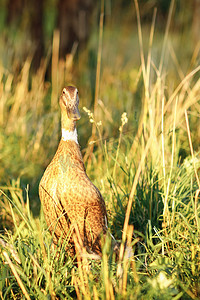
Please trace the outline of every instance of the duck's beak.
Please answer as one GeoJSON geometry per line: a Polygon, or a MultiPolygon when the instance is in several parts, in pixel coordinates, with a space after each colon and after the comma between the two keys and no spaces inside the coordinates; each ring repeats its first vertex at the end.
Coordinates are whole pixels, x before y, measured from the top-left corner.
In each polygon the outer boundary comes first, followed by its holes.
{"type": "Polygon", "coordinates": [[[75,106],[71,107],[71,108],[67,110],[68,118],[75,121],[79,120],[81,117],[80,113],[78,109],[78,107],[75,106]]]}

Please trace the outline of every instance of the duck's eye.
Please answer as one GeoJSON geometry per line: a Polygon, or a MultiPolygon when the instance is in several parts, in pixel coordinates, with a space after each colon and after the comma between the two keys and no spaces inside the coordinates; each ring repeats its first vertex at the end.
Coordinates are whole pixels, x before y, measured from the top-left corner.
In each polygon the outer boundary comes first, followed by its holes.
{"type": "Polygon", "coordinates": [[[66,95],[67,93],[66,88],[64,88],[62,92],[63,95],[66,95]]]}

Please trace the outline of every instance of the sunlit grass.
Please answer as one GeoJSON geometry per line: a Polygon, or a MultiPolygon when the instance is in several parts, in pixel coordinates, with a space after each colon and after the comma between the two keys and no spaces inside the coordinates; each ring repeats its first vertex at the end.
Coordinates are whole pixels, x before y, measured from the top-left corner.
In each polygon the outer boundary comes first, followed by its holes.
{"type": "Polygon", "coordinates": [[[200,228],[200,211],[199,202],[200,188],[198,179],[200,166],[199,153],[199,96],[200,84],[198,63],[185,74],[178,62],[178,55],[173,51],[169,35],[169,28],[166,29],[163,52],[155,58],[153,47],[156,15],[154,11],[151,28],[148,38],[145,32],[145,43],[149,44],[147,52],[144,50],[142,30],[137,10],[141,63],[136,66],[124,64],[123,58],[118,53],[115,67],[106,63],[109,47],[102,45],[102,71],[95,103],[90,100],[95,94],[88,81],[92,66],[86,67],[85,59],[90,53],[83,53],[78,62],[74,62],[73,55],[69,55],[65,62],[58,59],[59,37],[57,31],[53,34],[51,83],[45,80],[48,58],[35,75],[30,72],[31,58],[27,58],[20,72],[10,72],[1,65],[0,70],[1,109],[0,150],[1,197],[0,224],[0,295],[1,299],[72,299],[76,297],[82,299],[198,299],[200,295],[199,283],[200,261],[199,232],[200,228]],[[104,244],[101,261],[92,260],[85,252],[83,257],[71,258],[65,251],[65,245],[54,246],[46,225],[42,211],[34,218],[29,205],[38,211],[37,188],[40,177],[55,151],[59,140],[60,123],[57,99],[64,84],[76,83],[80,83],[80,106],[87,109],[81,110],[82,118],[77,125],[88,175],[101,191],[106,203],[109,220],[109,230],[121,243],[119,258],[115,257],[109,236],[104,244]],[[176,76],[166,64],[171,56],[171,63],[176,61],[176,76]],[[128,257],[127,249],[132,248],[132,256],[128,257]],[[92,134],[92,125],[96,133],[89,139],[92,134]],[[122,68],[117,74],[116,65],[122,68]]]}

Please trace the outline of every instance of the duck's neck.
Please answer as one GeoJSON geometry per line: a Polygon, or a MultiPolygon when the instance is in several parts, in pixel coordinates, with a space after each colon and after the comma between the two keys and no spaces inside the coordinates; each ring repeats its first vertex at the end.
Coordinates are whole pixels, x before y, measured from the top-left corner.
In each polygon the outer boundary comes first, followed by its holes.
{"type": "Polygon", "coordinates": [[[63,128],[62,129],[62,140],[65,141],[73,141],[77,143],[78,145],[78,142],[77,131],[75,127],[74,131],[70,131],[63,128]]]}
{"type": "Polygon", "coordinates": [[[72,120],[70,120],[67,116],[62,114],[61,118],[62,136],[62,140],[65,141],[75,141],[78,145],[78,140],[76,126],[76,122],[72,120]]]}

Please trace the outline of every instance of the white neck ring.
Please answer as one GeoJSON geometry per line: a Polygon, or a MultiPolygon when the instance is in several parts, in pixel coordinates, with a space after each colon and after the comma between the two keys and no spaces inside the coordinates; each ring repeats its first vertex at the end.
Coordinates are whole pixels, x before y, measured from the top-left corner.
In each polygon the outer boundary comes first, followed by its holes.
{"type": "Polygon", "coordinates": [[[62,140],[65,141],[75,141],[78,145],[78,142],[77,131],[75,127],[74,131],[70,131],[63,128],[62,129],[62,140]]]}

